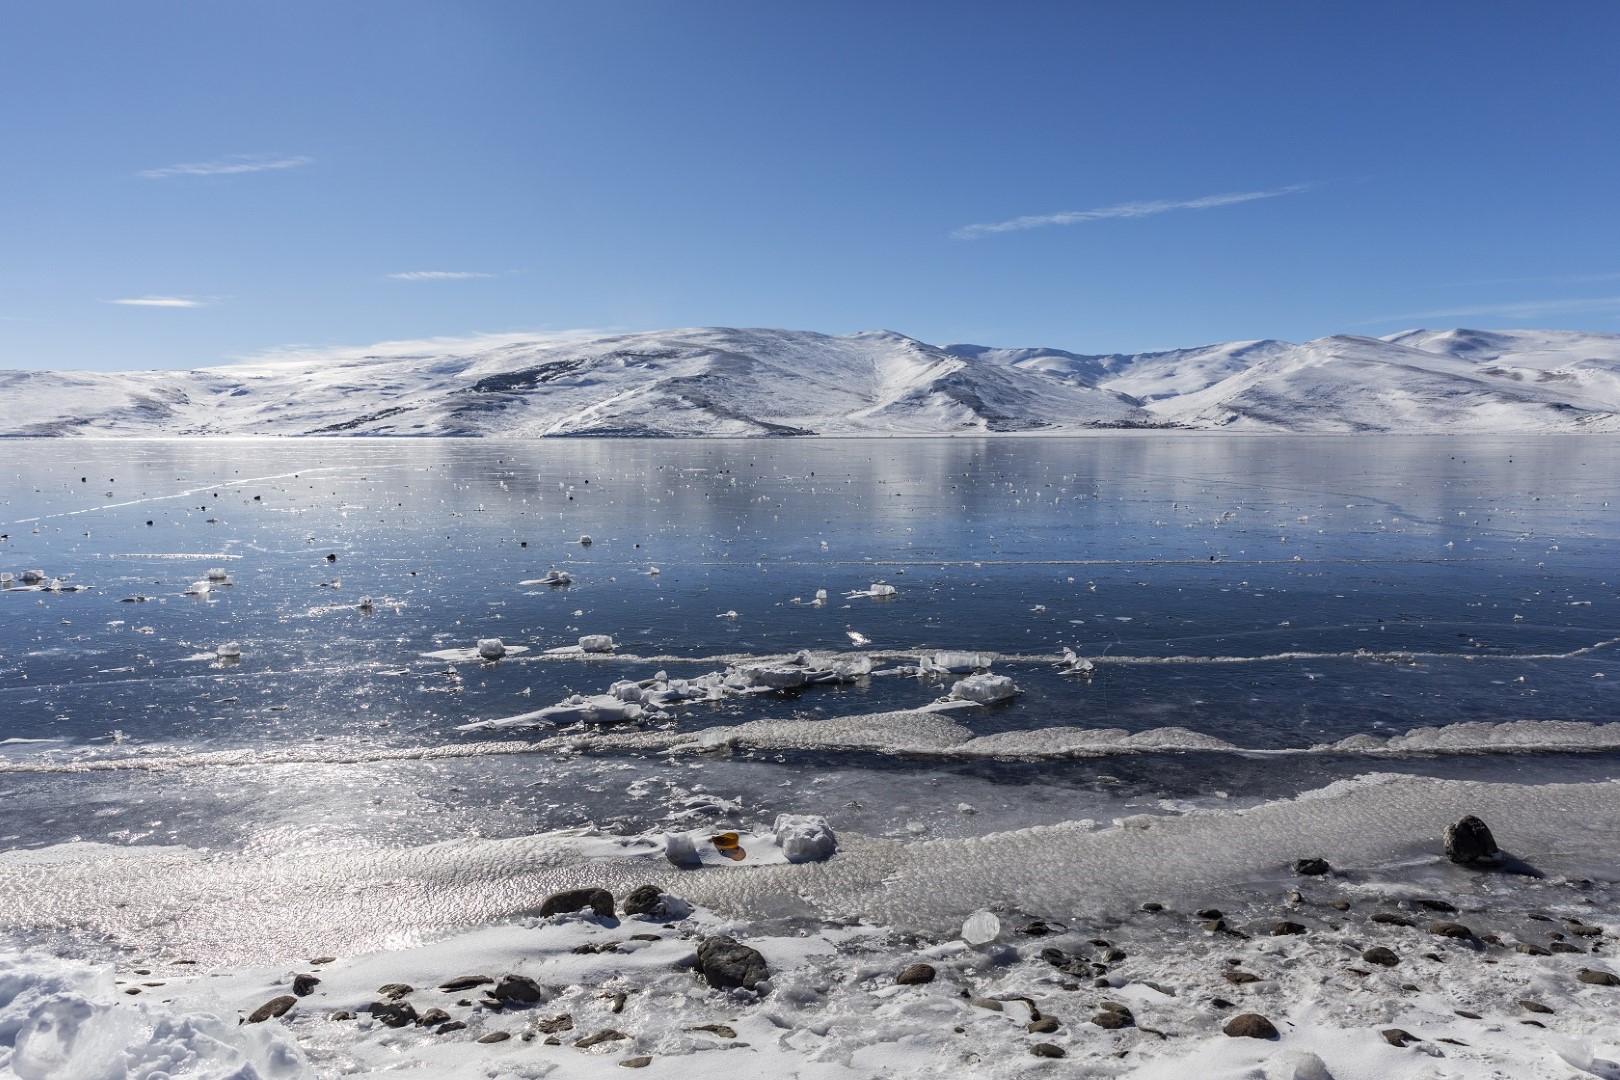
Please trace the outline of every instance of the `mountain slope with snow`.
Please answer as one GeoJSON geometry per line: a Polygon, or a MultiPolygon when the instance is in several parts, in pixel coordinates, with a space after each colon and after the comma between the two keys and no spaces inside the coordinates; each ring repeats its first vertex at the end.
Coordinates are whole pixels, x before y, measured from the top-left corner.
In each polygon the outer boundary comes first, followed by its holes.
{"type": "Polygon", "coordinates": [[[558,340],[481,339],[440,345],[379,347],[371,353],[316,353],[193,371],[97,372],[0,371],[0,436],[130,435],[671,436],[943,435],[1036,432],[1059,434],[1110,428],[1154,427],[1289,432],[1620,431],[1620,336],[1560,331],[1410,331],[1383,339],[1337,336],[1297,345],[1268,339],[1144,354],[1085,355],[1056,350],[931,345],[887,330],[843,336],[770,329],[701,328],[558,340]]]}

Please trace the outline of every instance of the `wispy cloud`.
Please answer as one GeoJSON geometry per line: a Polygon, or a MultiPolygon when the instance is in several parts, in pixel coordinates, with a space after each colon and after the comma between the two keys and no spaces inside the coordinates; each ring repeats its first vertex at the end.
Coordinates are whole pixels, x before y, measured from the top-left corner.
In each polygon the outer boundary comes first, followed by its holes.
{"type": "Polygon", "coordinates": [[[1563,298],[1476,305],[1390,315],[1353,324],[1359,326],[1396,323],[1404,324],[1422,320],[1462,318],[1482,316],[1516,319],[1533,319],[1560,315],[1599,312],[1620,312],[1620,296],[1602,297],[1563,298]]]}
{"type": "Polygon", "coordinates": [[[405,281],[436,281],[486,279],[501,276],[494,273],[470,271],[410,271],[386,274],[389,279],[405,281]]]}
{"type": "Polygon", "coordinates": [[[141,171],[138,175],[144,178],[159,179],[177,176],[216,176],[235,175],[265,171],[290,169],[313,163],[314,159],[306,156],[280,157],[260,155],[237,155],[205,162],[182,163],[141,171]]]}
{"type": "Polygon", "coordinates": [[[1018,217],[994,223],[972,224],[956,229],[950,234],[953,239],[970,240],[1003,233],[1053,226],[1065,226],[1100,220],[1150,216],[1180,210],[1202,210],[1295,194],[1309,190],[1317,184],[1296,184],[1268,190],[1220,194],[1180,200],[1132,201],[1099,208],[1018,217]]]}
{"type": "Polygon", "coordinates": [[[368,345],[355,346],[300,344],[275,347],[252,354],[236,356],[231,359],[250,365],[290,365],[319,366],[340,362],[399,359],[429,356],[460,356],[475,355],[505,348],[552,345],[567,342],[582,342],[612,336],[619,332],[597,329],[568,329],[556,331],[525,331],[478,333],[462,336],[449,336],[385,341],[368,345]]]}
{"type": "Polygon", "coordinates": [[[1596,273],[1471,280],[1440,283],[1440,287],[1452,288],[1457,287],[1474,287],[1517,284],[1587,284],[1620,281],[1620,272],[1596,273]]]}
{"type": "Polygon", "coordinates": [[[194,308],[206,306],[204,301],[186,297],[162,296],[147,296],[143,297],[114,299],[106,302],[119,305],[141,307],[166,308],[194,308]]]}

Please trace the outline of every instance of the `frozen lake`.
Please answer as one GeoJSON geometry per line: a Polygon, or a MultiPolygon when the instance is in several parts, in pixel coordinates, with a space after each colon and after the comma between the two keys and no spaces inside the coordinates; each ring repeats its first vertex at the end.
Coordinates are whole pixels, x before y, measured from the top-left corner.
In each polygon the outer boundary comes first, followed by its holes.
{"type": "Polygon", "coordinates": [[[1614,720],[1620,605],[1620,509],[1610,507],[1620,443],[1581,436],[1263,438],[1156,434],[1075,439],[728,441],[0,441],[0,569],[14,576],[0,599],[0,847],[36,850],[75,841],[269,854],[380,850],[468,837],[516,837],[590,824],[629,835],[719,816],[746,825],[785,811],[823,814],[847,834],[925,839],[1146,812],[1259,803],[1374,770],[1489,780],[1592,779],[1620,772],[1620,740],[1596,725],[1614,720]],[[871,658],[877,674],[845,683],[672,706],[667,717],[619,728],[459,731],[659,673],[686,679],[804,651],[871,658]],[[955,677],[918,678],[902,670],[942,649],[980,651],[1022,691],[1009,702],[940,714],[965,730],[925,746],[901,733],[721,735],[693,753],[695,732],[765,720],[815,720],[920,708],[948,693],[955,677]],[[1074,730],[1118,729],[1164,745],[1112,751],[1074,730]],[[446,653],[494,636],[514,652],[496,663],[446,653]],[[615,639],[609,655],[546,656],[595,633],[615,639]],[[1058,670],[1066,647],[1095,664],[1089,679],[1058,670]],[[877,582],[894,586],[893,597],[848,597],[877,582]],[[566,587],[533,584],[554,567],[573,579],[566,587]],[[1402,744],[1382,741],[1422,727],[1443,729],[1402,744]]]}

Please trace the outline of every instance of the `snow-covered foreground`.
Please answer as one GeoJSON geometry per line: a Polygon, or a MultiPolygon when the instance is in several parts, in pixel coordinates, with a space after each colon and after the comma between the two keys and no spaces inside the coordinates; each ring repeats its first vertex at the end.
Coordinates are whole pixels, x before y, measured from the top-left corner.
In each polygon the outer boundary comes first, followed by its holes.
{"type": "Polygon", "coordinates": [[[276,359],[187,372],[0,372],[0,391],[7,403],[0,436],[117,435],[451,435],[523,437],[600,435],[756,436],[1072,433],[1105,428],[1179,428],[1274,432],[1543,432],[1620,430],[1620,335],[1556,331],[1410,331],[1381,339],[1339,335],[1309,342],[1251,341],[1156,353],[1092,356],[1053,350],[928,344],[887,330],[840,336],[788,330],[704,328],[567,339],[488,338],[292,353],[276,359]]]}
{"type": "Polygon", "coordinates": [[[36,948],[0,964],[0,1066],[23,1078],[343,1076],[616,1076],[622,1066],[671,1077],[1135,1076],[1144,1078],[1611,1077],[1617,1074],[1616,855],[1620,802],[1616,784],[1515,785],[1370,776],[1248,810],[1128,819],[1100,829],[1087,822],[912,844],[840,835],[836,854],[811,862],[705,860],[698,870],[671,866],[663,837],[622,838],[584,832],[448,844],[334,860],[130,849],[115,856],[82,846],[0,856],[0,884],[14,898],[27,882],[34,925],[119,936],[127,957],[109,972],[51,959],[36,948]],[[761,953],[769,972],[753,990],[714,988],[694,971],[699,944],[722,933],[761,953]],[[539,914],[543,898],[561,888],[608,887],[621,903],[641,884],[656,885],[664,907],[646,914],[539,914]],[[1499,870],[1454,866],[1440,853],[1443,826],[1467,811],[1486,818],[1510,860],[1499,870]],[[520,884],[507,917],[468,927],[452,901],[500,882],[520,884]],[[1267,1017],[1275,1038],[1228,1036],[1224,1027],[1246,1012],[1267,1017]],[[1291,862],[1326,858],[1328,873],[1300,876],[1291,862]],[[251,924],[275,928],[264,940],[233,939],[251,924]],[[273,1001],[283,1015],[236,1025],[273,1001]],[[106,886],[87,900],[81,886],[92,874],[106,886]]]}

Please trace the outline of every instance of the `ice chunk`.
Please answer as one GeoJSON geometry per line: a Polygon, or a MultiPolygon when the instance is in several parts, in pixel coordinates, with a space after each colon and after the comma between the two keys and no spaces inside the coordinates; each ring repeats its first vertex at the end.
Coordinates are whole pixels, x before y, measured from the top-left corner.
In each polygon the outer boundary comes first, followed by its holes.
{"type": "Polygon", "coordinates": [[[584,653],[605,653],[612,652],[615,646],[611,635],[600,634],[582,635],[578,640],[578,646],[584,653]]]}
{"type": "Polygon", "coordinates": [[[1064,647],[1062,659],[1059,664],[1059,669],[1062,673],[1078,675],[1089,678],[1094,672],[1094,664],[1090,659],[1077,655],[1072,649],[1064,647]]]}
{"type": "Polygon", "coordinates": [[[774,827],[776,840],[787,860],[794,863],[826,859],[836,852],[837,846],[835,835],[825,819],[819,816],[782,814],[777,817],[774,827]]]}
{"type": "Polygon", "coordinates": [[[358,611],[370,613],[374,608],[374,604],[373,599],[369,596],[362,596],[357,605],[358,611]]]}
{"type": "Polygon", "coordinates": [[[506,656],[507,650],[500,638],[482,638],[477,641],[477,650],[480,658],[486,660],[496,660],[506,656]]]}
{"type": "Polygon", "coordinates": [[[669,833],[665,839],[665,857],[672,864],[683,867],[699,867],[701,862],[692,836],[686,833],[669,833]]]}
{"type": "Polygon", "coordinates": [[[572,584],[573,580],[572,576],[566,572],[552,568],[539,579],[537,583],[555,587],[566,586],[572,584]]]}
{"type": "Polygon", "coordinates": [[[211,586],[209,582],[205,580],[201,580],[192,583],[185,591],[184,595],[191,595],[200,596],[207,595],[211,590],[211,586]]]}
{"type": "Polygon", "coordinates": [[[234,641],[221,644],[216,648],[216,653],[219,658],[223,660],[239,660],[241,656],[241,650],[238,644],[234,641]]]}
{"type": "Polygon", "coordinates": [[[578,543],[582,546],[587,547],[593,545],[593,540],[591,536],[586,534],[580,536],[578,543]]]}
{"type": "Polygon", "coordinates": [[[773,666],[750,666],[737,669],[737,673],[751,686],[773,689],[791,689],[805,686],[809,674],[803,667],[773,666]]]}
{"type": "Polygon", "coordinates": [[[39,584],[45,580],[45,575],[43,571],[39,569],[29,569],[23,571],[20,576],[20,580],[26,584],[39,584]]]}
{"type": "Polygon", "coordinates": [[[984,945],[996,940],[1001,932],[1001,923],[999,918],[989,910],[981,909],[972,913],[965,921],[962,928],[962,939],[971,945],[984,945]]]}
{"type": "Polygon", "coordinates": [[[986,673],[973,675],[954,684],[950,696],[957,699],[987,704],[1008,700],[1019,692],[1011,677],[986,673]]]}
{"type": "Polygon", "coordinates": [[[871,598],[878,599],[891,598],[897,595],[897,590],[893,585],[878,582],[872,584],[869,589],[849,592],[844,594],[846,599],[863,598],[871,598]]]}
{"type": "Polygon", "coordinates": [[[986,669],[991,665],[991,658],[983,653],[956,651],[938,651],[931,656],[925,655],[920,658],[919,671],[925,674],[931,672],[958,674],[965,674],[986,669]]]}
{"type": "Polygon", "coordinates": [[[209,568],[206,574],[207,580],[214,583],[229,583],[229,577],[225,569],[220,567],[209,568]]]}

